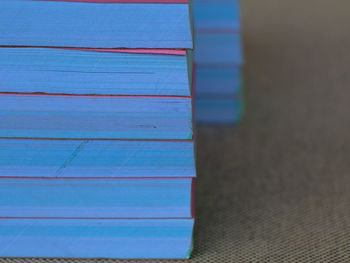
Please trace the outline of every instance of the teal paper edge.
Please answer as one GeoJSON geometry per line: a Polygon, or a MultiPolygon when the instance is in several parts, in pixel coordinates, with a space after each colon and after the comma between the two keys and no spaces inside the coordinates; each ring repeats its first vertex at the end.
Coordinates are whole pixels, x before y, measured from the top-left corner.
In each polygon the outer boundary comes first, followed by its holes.
{"type": "Polygon", "coordinates": [[[186,259],[190,259],[191,257],[191,255],[194,249],[194,233],[195,219],[192,220],[194,220],[193,225],[191,239],[191,243],[189,248],[187,252],[185,257],[186,259]]]}
{"type": "Polygon", "coordinates": [[[190,259],[191,257],[192,251],[193,253],[194,246],[193,237],[191,240],[191,244],[189,249],[186,255],[186,259],[190,259]]]}

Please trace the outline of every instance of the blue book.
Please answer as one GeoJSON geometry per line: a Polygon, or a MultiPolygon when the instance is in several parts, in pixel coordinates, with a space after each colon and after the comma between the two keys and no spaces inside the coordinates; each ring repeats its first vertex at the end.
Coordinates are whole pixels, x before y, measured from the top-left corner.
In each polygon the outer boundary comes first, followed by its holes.
{"type": "Polygon", "coordinates": [[[218,32],[219,33],[212,33],[196,34],[195,40],[196,42],[195,58],[196,64],[200,66],[203,65],[205,66],[240,67],[243,62],[241,40],[241,36],[236,33],[230,34],[218,32]]]}
{"type": "Polygon", "coordinates": [[[226,65],[239,67],[243,62],[241,40],[240,31],[241,33],[240,11],[239,0],[194,0],[193,3],[194,17],[196,50],[195,51],[195,61],[198,66],[205,65],[219,66],[226,65]]]}
{"type": "Polygon", "coordinates": [[[97,258],[188,258],[192,250],[192,235],[194,220],[194,183],[196,175],[195,162],[192,90],[193,58],[192,16],[188,0],[127,0],[14,0],[0,0],[0,248],[0,257],[97,258]]]}
{"type": "Polygon", "coordinates": [[[192,234],[194,219],[68,219],[64,220],[58,219],[26,219],[4,218],[0,220],[0,244],[2,257],[38,257],[55,258],[59,257],[64,258],[165,258],[189,258],[192,248],[192,234]]]}
{"type": "Polygon", "coordinates": [[[174,178],[93,178],[89,179],[83,178],[61,178],[55,179],[51,178],[0,178],[0,218],[54,218],[58,219],[75,218],[162,218],[192,218],[192,178],[174,178]]]}
{"type": "Polygon", "coordinates": [[[194,147],[193,142],[133,141],[93,141],[47,140],[24,140],[0,139],[0,217],[16,217],[71,218],[75,217],[110,218],[183,218],[192,216],[192,188],[193,180],[196,175],[194,159],[194,147]]]}
{"type": "Polygon", "coordinates": [[[239,0],[193,0],[195,24],[196,30],[197,33],[212,31],[233,32],[237,32],[241,29],[239,0]]]}
{"type": "Polygon", "coordinates": [[[83,2],[53,1],[0,0],[0,46],[31,46],[109,48],[175,48],[192,49],[191,17],[188,3],[181,4],[173,2],[139,4],[131,3],[95,3],[83,2]]]}
{"type": "Polygon", "coordinates": [[[196,83],[195,89],[198,90],[196,94],[196,99],[207,98],[210,96],[213,97],[225,97],[229,96],[234,97],[241,93],[243,84],[242,75],[242,71],[240,67],[232,67],[212,66],[208,66],[202,65],[196,67],[196,83]]]}
{"type": "Polygon", "coordinates": [[[121,50],[115,51],[67,49],[47,48],[0,48],[0,93],[33,93],[56,94],[103,95],[145,95],[168,96],[191,96],[192,72],[192,51],[171,51],[155,54],[150,52],[162,52],[158,50],[146,50],[142,52],[138,50],[121,50]]]}
{"type": "Polygon", "coordinates": [[[240,96],[236,98],[220,98],[216,99],[212,98],[208,98],[206,99],[202,98],[196,101],[196,120],[201,123],[222,124],[227,124],[238,123],[241,119],[242,115],[244,111],[244,105],[243,101],[240,96]]]}
{"type": "Polygon", "coordinates": [[[0,178],[50,178],[54,179],[67,178],[126,178],[190,178],[195,177],[196,172],[195,167],[194,141],[141,141],[97,140],[51,140],[11,139],[0,139],[0,178]]]}
{"type": "Polygon", "coordinates": [[[5,138],[54,138],[112,139],[144,139],[185,140],[192,139],[193,134],[192,121],[192,101],[190,97],[145,97],[139,96],[131,97],[119,96],[115,97],[105,96],[67,96],[45,95],[0,95],[0,137],[5,138]]]}
{"type": "Polygon", "coordinates": [[[243,112],[242,91],[242,65],[244,61],[242,53],[241,25],[240,21],[239,0],[193,0],[194,12],[195,35],[196,47],[194,60],[196,64],[196,76],[195,80],[196,92],[196,120],[200,123],[213,123],[217,124],[234,123],[238,122],[241,118],[243,112]]]}

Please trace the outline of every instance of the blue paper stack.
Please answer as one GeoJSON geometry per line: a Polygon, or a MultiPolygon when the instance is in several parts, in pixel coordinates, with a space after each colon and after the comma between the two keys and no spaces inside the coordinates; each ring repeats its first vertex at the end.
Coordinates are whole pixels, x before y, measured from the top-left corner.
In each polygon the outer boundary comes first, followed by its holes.
{"type": "Polygon", "coordinates": [[[193,208],[193,185],[195,174],[192,104],[192,42],[190,9],[187,0],[168,0],[160,1],[134,0],[128,1],[106,0],[54,1],[0,0],[0,249],[0,257],[137,258],[188,258],[192,250],[193,208]]]}
{"type": "Polygon", "coordinates": [[[243,61],[241,39],[241,26],[239,12],[239,0],[194,0],[194,16],[196,49],[195,53],[196,73],[196,120],[200,123],[235,123],[240,120],[243,111],[242,92],[242,67],[243,61]]]}

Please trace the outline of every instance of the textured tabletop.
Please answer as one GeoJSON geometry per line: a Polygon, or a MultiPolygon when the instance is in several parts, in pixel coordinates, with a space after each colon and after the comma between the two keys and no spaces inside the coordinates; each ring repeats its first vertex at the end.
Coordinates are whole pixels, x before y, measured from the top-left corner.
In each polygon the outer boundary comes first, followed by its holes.
{"type": "MultiPolygon", "coordinates": [[[[191,262],[350,262],[350,103],[350,50],[349,17],[350,0],[327,0],[242,0],[246,65],[245,70],[245,90],[246,112],[244,121],[237,127],[201,127],[198,131],[198,177],[196,191],[196,211],[195,250],[191,262]]],[[[0,263],[84,263],[144,262],[140,261],[110,260],[0,259],[0,263]]]]}

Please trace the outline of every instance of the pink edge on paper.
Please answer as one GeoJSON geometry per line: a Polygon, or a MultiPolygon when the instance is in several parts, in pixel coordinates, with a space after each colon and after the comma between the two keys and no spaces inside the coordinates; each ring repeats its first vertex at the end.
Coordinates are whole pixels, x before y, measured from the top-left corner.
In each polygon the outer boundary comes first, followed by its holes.
{"type": "Polygon", "coordinates": [[[188,52],[184,49],[150,49],[140,48],[136,49],[120,48],[99,48],[77,47],[63,47],[41,46],[16,46],[0,45],[0,48],[39,48],[58,49],[73,50],[84,51],[105,52],[127,53],[140,54],[150,54],[171,55],[178,55],[185,56],[188,52]]]}
{"type": "Polygon", "coordinates": [[[78,47],[62,47],[40,46],[16,46],[0,45],[0,48],[48,48],[57,49],[76,50],[85,51],[106,52],[124,53],[141,54],[150,54],[169,55],[186,56],[187,52],[185,49],[171,49],[161,48],[157,49],[151,48],[100,48],[78,47]]]}
{"type": "Polygon", "coordinates": [[[191,213],[193,220],[195,217],[195,182],[196,178],[192,178],[191,189],[191,213]]]}
{"type": "Polygon", "coordinates": [[[176,49],[129,49],[111,48],[107,49],[103,48],[99,49],[91,48],[67,48],[65,49],[75,50],[88,51],[105,52],[109,52],[126,53],[145,54],[156,54],[175,55],[186,55],[186,50],[176,49]]]}
{"type": "Polygon", "coordinates": [[[198,67],[196,62],[193,63],[192,76],[192,115],[193,127],[195,127],[195,119],[196,105],[195,101],[196,97],[196,89],[197,73],[196,74],[197,67],[198,67]]]}

